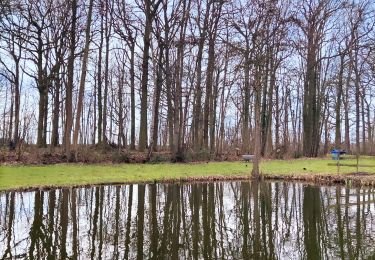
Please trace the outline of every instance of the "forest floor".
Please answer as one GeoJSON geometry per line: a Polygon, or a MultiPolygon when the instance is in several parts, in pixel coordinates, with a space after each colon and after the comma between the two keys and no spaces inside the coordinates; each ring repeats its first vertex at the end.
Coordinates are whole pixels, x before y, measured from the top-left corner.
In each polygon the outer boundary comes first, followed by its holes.
{"type": "MultiPolygon", "coordinates": [[[[244,180],[250,178],[252,163],[238,162],[215,162],[174,164],[170,163],[148,164],[108,164],[102,165],[88,164],[60,164],[41,166],[16,166],[0,165],[0,190],[22,190],[45,189],[61,187],[70,187],[105,184],[145,183],[164,182],[179,182],[225,180],[244,180]]],[[[322,184],[333,184],[368,185],[375,186],[375,157],[360,157],[358,169],[354,158],[341,160],[338,168],[337,162],[329,159],[309,159],[279,160],[261,160],[261,176],[265,179],[273,179],[307,181],[322,184]]]]}

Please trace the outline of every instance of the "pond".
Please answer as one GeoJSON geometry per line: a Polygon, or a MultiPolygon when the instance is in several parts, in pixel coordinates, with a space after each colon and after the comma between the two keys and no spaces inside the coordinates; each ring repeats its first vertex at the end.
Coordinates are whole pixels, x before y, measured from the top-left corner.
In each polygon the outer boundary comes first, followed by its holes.
{"type": "Polygon", "coordinates": [[[300,183],[274,182],[248,182],[213,182],[209,183],[103,186],[83,188],[60,189],[45,191],[0,193],[0,259],[67,259],[219,259],[375,259],[375,188],[358,188],[352,189],[340,186],[318,187],[300,183]]]}

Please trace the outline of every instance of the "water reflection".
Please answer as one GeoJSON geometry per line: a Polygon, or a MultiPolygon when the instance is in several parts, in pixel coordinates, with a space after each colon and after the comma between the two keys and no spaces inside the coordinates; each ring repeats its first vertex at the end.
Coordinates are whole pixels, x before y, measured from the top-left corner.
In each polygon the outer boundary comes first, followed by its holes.
{"type": "Polygon", "coordinates": [[[107,186],[18,193],[19,192],[0,193],[0,259],[14,259],[18,258],[39,259],[227,259],[375,259],[375,190],[371,188],[357,189],[350,189],[343,187],[316,187],[294,183],[272,182],[218,182],[187,185],[174,184],[107,186]]]}

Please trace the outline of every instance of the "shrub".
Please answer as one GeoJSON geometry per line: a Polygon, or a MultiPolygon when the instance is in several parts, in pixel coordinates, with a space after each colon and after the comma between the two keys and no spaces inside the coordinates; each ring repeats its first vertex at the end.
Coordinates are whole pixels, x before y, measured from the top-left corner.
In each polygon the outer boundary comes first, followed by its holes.
{"type": "Polygon", "coordinates": [[[205,161],[210,160],[211,155],[210,154],[209,150],[203,149],[202,149],[197,152],[199,153],[196,153],[195,160],[200,161],[205,161]]]}
{"type": "Polygon", "coordinates": [[[6,153],[5,149],[1,149],[0,147],[0,162],[5,162],[6,160],[6,153]]]}
{"type": "Polygon", "coordinates": [[[178,152],[171,157],[171,162],[176,163],[186,162],[187,158],[186,154],[184,152],[180,151],[178,152]]]}
{"type": "Polygon", "coordinates": [[[113,151],[111,158],[113,163],[129,163],[130,161],[130,159],[128,153],[123,152],[119,151],[115,151],[114,153],[113,151]]]}
{"type": "MultiPolygon", "coordinates": [[[[79,147],[75,154],[74,158],[76,162],[89,163],[95,163],[102,162],[104,155],[99,152],[93,149],[91,149],[88,147],[79,147]]],[[[67,157],[67,161],[70,162],[72,159],[71,155],[67,157]]]]}
{"type": "Polygon", "coordinates": [[[159,154],[155,154],[150,158],[149,163],[155,164],[165,162],[168,160],[165,157],[159,154]]]}
{"type": "Polygon", "coordinates": [[[294,151],[293,154],[293,158],[296,159],[301,158],[302,157],[302,153],[299,151],[294,151]]]}

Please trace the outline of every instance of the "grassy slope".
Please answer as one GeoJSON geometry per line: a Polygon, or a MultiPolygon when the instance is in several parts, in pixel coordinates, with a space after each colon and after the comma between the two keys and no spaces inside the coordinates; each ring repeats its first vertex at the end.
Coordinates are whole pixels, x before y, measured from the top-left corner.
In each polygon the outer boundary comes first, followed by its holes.
{"type": "MultiPolygon", "coordinates": [[[[158,181],[172,179],[189,178],[211,176],[240,176],[249,175],[251,171],[251,163],[237,162],[209,162],[211,163],[191,164],[133,164],[111,165],[80,165],[74,164],[64,165],[40,166],[0,166],[0,190],[49,186],[60,186],[111,183],[153,181],[158,181]]],[[[316,159],[299,159],[301,160],[280,161],[282,160],[262,161],[261,168],[262,173],[283,175],[300,174],[337,174],[337,168],[332,160],[316,159]]],[[[375,158],[366,157],[361,159],[359,171],[371,173],[375,173],[375,158]]],[[[339,173],[348,173],[356,171],[356,167],[350,166],[342,166],[339,173]]],[[[353,165],[357,162],[353,159],[340,161],[345,165],[353,165]]]]}

